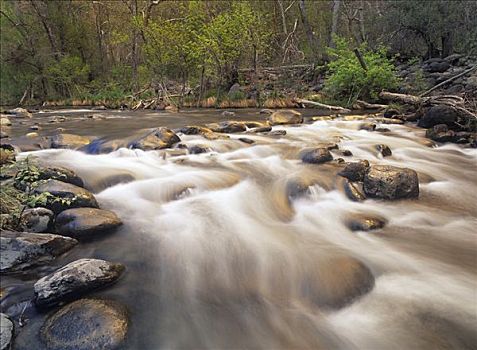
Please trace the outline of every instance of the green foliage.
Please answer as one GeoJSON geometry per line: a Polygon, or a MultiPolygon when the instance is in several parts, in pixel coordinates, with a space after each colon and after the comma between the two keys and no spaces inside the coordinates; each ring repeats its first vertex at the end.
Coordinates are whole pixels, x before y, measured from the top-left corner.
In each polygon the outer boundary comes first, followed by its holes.
{"type": "Polygon", "coordinates": [[[395,68],[391,60],[386,57],[386,49],[382,47],[375,51],[367,49],[365,44],[361,45],[359,49],[367,66],[367,70],[363,69],[350,46],[349,42],[341,38],[335,38],[336,49],[330,49],[329,54],[334,60],[328,65],[329,74],[325,82],[325,92],[331,95],[334,99],[339,100],[346,101],[349,105],[357,99],[374,100],[378,99],[378,95],[381,90],[392,90],[396,88],[398,84],[398,79],[395,72],[395,68]]]}

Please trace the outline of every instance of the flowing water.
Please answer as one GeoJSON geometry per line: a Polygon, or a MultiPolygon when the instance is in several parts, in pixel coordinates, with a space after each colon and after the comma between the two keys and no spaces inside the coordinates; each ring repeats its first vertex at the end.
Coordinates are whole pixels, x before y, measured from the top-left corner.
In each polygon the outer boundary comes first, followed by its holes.
{"type": "MultiPolygon", "coordinates": [[[[101,207],[115,211],[125,224],[119,231],[92,242],[82,244],[49,266],[37,270],[34,275],[3,280],[13,293],[1,302],[12,314],[20,314],[24,305],[17,302],[31,298],[31,286],[39,276],[80,257],[95,257],[123,263],[128,268],[120,281],[113,286],[91,295],[120,300],[129,309],[130,327],[124,349],[477,349],[477,343],[477,211],[476,150],[452,145],[430,148],[422,129],[400,125],[385,125],[392,132],[382,133],[358,130],[360,121],[317,121],[297,127],[273,127],[288,131],[285,137],[246,135],[256,143],[250,146],[237,139],[244,136],[231,134],[230,139],[208,141],[200,136],[181,135],[182,143],[206,145],[211,153],[174,155],[168,151],[143,151],[122,148],[107,154],[93,155],[71,150],[45,150],[32,153],[49,164],[67,167],[77,172],[96,196],[101,207]],[[417,170],[420,181],[419,200],[353,202],[343,193],[341,178],[335,174],[343,167],[334,162],[321,165],[305,165],[297,157],[301,149],[331,142],[354,153],[347,161],[366,159],[372,164],[387,164],[417,170]],[[329,293],[339,293],[358,282],[346,272],[348,258],[358,259],[370,269],[374,278],[372,289],[347,304],[336,305],[328,301],[329,293]],[[388,222],[382,230],[352,233],[345,223],[348,218],[357,214],[380,216],[388,222]],[[391,157],[382,158],[374,148],[375,144],[386,144],[394,151],[391,157]]],[[[26,316],[29,320],[17,340],[18,349],[41,349],[36,335],[46,315],[27,307],[26,316]]],[[[190,119],[181,121],[183,126],[197,122],[190,119]]]]}

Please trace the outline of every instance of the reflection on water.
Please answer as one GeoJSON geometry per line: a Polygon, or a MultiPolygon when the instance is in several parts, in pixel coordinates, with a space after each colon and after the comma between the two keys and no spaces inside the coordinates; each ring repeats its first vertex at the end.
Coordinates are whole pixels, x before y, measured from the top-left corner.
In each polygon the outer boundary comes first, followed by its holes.
{"type": "MultiPolygon", "coordinates": [[[[475,178],[477,151],[452,145],[432,149],[424,145],[423,130],[399,125],[385,125],[393,131],[388,134],[358,130],[358,122],[317,121],[300,127],[276,127],[287,131],[287,136],[277,138],[247,134],[256,144],[244,145],[236,134],[227,140],[207,140],[199,136],[181,136],[183,143],[207,145],[213,151],[205,154],[172,156],[165,151],[118,150],[109,154],[91,155],[69,150],[47,150],[33,153],[48,164],[64,166],[75,170],[95,192],[101,206],[115,211],[125,224],[119,231],[94,242],[85,243],[51,265],[39,270],[40,275],[79,257],[96,257],[124,263],[128,267],[125,275],[115,286],[93,294],[123,301],[130,311],[131,325],[125,349],[475,349],[477,342],[476,222],[477,211],[475,178]],[[421,192],[420,200],[351,202],[345,195],[336,174],[341,168],[338,164],[304,165],[298,158],[299,149],[333,141],[354,154],[345,160],[367,159],[371,164],[386,164],[412,168],[419,173],[421,192]],[[377,215],[387,220],[382,231],[350,232],[345,221],[355,214],[377,215]],[[394,154],[383,159],[375,149],[374,144],[387,144],[394,154]],[[346,301],[348,292],[359,297],[346,301]]],[[[13,308],[18,301],[27,299],[36,276],[31,276],[23,283],[12,277],[4,281],[17,292],[4,300],[5,306],[13,308]]],[[[19,349],[31,349],[44,316],[29,309],[30,320],[18,341],[19,349]]],[[[157,126],[145,117],[141,127],[157,126]]],[[[109,136],[116,137],[124,131],[111,130],[109,136]]],[[[192,120],[180,119],[181,125],[196,123],[192,120]]]]}

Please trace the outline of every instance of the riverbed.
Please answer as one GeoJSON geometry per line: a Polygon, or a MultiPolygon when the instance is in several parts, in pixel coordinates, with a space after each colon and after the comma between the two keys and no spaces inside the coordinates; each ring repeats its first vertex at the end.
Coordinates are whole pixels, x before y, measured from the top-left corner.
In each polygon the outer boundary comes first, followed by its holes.
{"type": "MultiPolygon", "coordinates": [[[[112,286],[88,295],[119,301],[127,307],[130,325],[123,349],[397,349],[475,349],[477,342],[477,200],[477,150],[456,145],[432,145],[424,136],[425,130],[412,125],[376,124],[390,130],[382,132],[360,130],[361,118],[313,119],[317,111],[305,110],[305,124],[298,126],[276,126],[273,130],[285,130],[287,135],[233,134],[227,139],[208,140],[199,135],[179,135],[183,144],[204,146],[209,152],[194,154],[120,148],[110,153],[95,155],[73,150],[51,149],[27,153],[50,165],[61,166],[74,170],[94,193],[101,207],[115,212],[125,224],[117,231],[93,241],[81,244],[49,265],[40,267],[25,275],[2,277],[2,309],[17,318],[23,313],[24,324],[15,342],[15,349],[42,349],[37,334],[49,312],[40,313],[28,302],[33,296],[32,284],[40,277],[76,259],[90,257],[124,263],[127,272],[112,286]],[[339,148],[330,150],[335,159],[342,158],[347,162],[367,159],[369,163],[411,168],[419,174],[420,198],[391,201],[368,199],[362,202],[351,201],[342,189],[341,164],[335,161],[319,165],[302,163],[299,156],[301,150],[335,142],[339,148]],[[337,304],[323,302],[323,290],[339,291],[354,283],[340,268],[339,259],[355,259],[368,267],[374,279],[371,289],[349,302],[337,304]],[[346,222],[351,216],[378,216],[386,222],[383,228],[369,232],[351,231],[346,222]],[[376,146],[384,143],[393,151],[391,156],[383,157],[376,146]],[[339,150],[349,150],[353,156],[343,156],[339,150]],[[255,143],[249,144],[238,139],[244,136],[255,143]]],[[[32,123],[40,123],[39,135],[50,136],[59,131],[111,140],[124,138],[157,126],[177,127],[226,120],[266,120],[257,110],[237,110],[234,118],[223,118],[220,111],[191,110],[177,113],[75,110],[39,113],[24,124],[14,120],[11,135],[18,138],[28,132],[32,123]],[[58,115],[67,116],[64,122],[48,122],[58,115]]]]}

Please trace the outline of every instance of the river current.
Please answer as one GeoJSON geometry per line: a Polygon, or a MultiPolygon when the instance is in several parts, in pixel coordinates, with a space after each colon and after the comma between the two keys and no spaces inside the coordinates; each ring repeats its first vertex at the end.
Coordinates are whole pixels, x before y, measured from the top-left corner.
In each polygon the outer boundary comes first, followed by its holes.
{"type": "MultiPolygon", "coordinates": [[[[242,134],[230,134],[230,139],[207,140],[199,135],[179,135],[184,145],[198,144],[211,149],[208,153],[190,154],[173,151],[146,151],[121,148],[110,153],[94,155],[72,150],[42,150],[29,153],[49,165],[62,166],[74,170],[94,193],[101,207],[114,211],[125,223],[118,231],[95,241],[82,244],[63,257],[27,276],[6,278],[4,284],[16,293],[2,302],[7,309],[22,311],[22,301],[29,300],[32,285],[38,277],[78,258],[94,257],[123,263],[127,267],[124,276],[114,285],[91,295],[121,301],[129,309],[130,327],[124,349],[346,349],[386,350],[417,349],[477,349],[477,307],[477,150],[451,145],[432,146],[424,136],[425,130],[408,125],[377,125],[391,129],[388,133],[358,130],[362,121],[338,119],[317,120],[298,126],[276,126],[273,130],[286,130],[286,136],[244,135],[256,142],[250,145],[238,140],[242,134]],[[319,165],[303,164],[298,156],[302,149],[335,142],[341,150],[350,150],[353,155],[343,158],[347,161],[367,160],[371,163],[411,168],[419,173],[420,199],[391,201],[368,199],[360,203],[349,200],[342,189],[342,178],[336,174],[343,167],[335,162],[319,165]],[[373,286],[368,292],[343,305],[327,304],[327,291],[339,293],[355,282],[345,271],[347,258],[357,259],[369,268],[374,278],[373,286]],[[350,230],[345,221],[354,215],[375,215],[386,220],[384,228],[368,232],[350,230]],[[392,156],[384,158],[375,148],[378,143],[391,147],[392,156]]],[[[28,307],[26,315],[29,319],[17,341],[17,349],[40,349],[37,334],[46,315],[28,307]]],[[[94,135],[113,138],[123,133],[102,131],[94,135]]],[[[197,123],[195,119],[182,119],[181,125],[197,123]]],[[[331,150],[335,158],[343,157],[336,150],[331,150]]]]}

